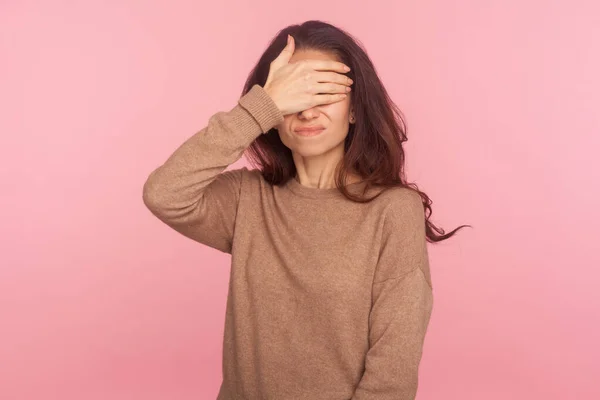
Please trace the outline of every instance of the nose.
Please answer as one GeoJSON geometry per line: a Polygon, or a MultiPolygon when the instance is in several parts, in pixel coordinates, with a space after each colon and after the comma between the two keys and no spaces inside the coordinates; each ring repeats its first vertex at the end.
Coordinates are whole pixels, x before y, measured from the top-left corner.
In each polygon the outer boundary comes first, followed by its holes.
{"type": "Polygon", "coordinates": [[[311,119],[319,116],[319,111],[317,107],[313,107],[299,112],[299,118],[304,119],[311,119]]]}

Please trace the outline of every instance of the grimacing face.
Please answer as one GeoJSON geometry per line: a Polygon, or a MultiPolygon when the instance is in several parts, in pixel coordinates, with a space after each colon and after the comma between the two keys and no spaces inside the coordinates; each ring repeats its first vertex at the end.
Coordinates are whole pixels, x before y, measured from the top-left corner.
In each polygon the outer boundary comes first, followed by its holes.
{"type": "MultiPolygon", "coordinates": [[[[347,136],[351,117],[350,102],[352,92],[349,92],[347,97],[343,100],[329,104],[319,105],[297,113],[285,115],[282,123],[276,127],[282,142],[293,152],[294,156],[311,157],[332,153],[343,154],[344,141],[347,136]],[[321,125],[326,128],[322,133],[316,136],[301,136],[294,132],[295,128],[308,125],[321,125]]],[[[305,59],[314,59],[340,61],[331,55],[315,50],[297,50],[293,55],[289,62],[293,63],[305,59]]]]}

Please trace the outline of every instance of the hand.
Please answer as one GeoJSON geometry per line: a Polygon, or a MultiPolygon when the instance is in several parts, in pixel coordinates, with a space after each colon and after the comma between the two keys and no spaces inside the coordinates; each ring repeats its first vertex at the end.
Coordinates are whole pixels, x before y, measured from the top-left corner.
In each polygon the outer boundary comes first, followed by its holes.
{"type": "Polygon", "coordinates": [[[271,62],[267,80],[263,88],[271,97],[283,115],[299,112],[318,105],[334,103],[345,99],[352,83],[352,79],[342,74],[348,71],[344,70],[345,64],[336,61],[324,60],[301,60],[295,63],[288,63],[294,52],[294,38],[289,36],[288,43],[276,59],[271,62]]]}

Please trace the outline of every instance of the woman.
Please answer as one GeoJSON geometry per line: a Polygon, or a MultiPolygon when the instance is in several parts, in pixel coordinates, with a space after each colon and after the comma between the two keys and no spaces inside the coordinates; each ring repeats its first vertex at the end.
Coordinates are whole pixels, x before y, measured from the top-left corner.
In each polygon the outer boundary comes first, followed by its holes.
{"type": "Polygon", "coordinates": [[[425,208],[431,215],[430,199],[403,179],[404,155],[401,144],[406,138],[398,110],[389,99],[366,54],[347,33],[322,21],[310,21],[286,28],[277,35],[252,72],[235,107],[211,115],[207,125],[181,145],[163,164],[150,174],[144,186],[143,200],[153,214],[183,235],[232,256],[223,348],[223,379],[217,399],[395,399],[413,399],[416,394],[422,346],[432,310],[433,298],[426,242],[445,240],[457,231],[446,234],[425,218],[425,208]],[[247,152],[256,169],[223,170],[247,152]]]}

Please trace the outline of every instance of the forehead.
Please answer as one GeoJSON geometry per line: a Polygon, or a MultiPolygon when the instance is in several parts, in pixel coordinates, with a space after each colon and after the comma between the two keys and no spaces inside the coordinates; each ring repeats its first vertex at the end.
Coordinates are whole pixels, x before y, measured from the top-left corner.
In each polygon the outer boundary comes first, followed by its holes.
{"type": "Polygon", "coordinates": [[[326,60],[339,61],[337,57],[332,54],[324,52],[317,50],[305,49],[300,50],[296,50],[290,59],[289,63],[294,63],[298,61],[307,59],[326,60]]]}

